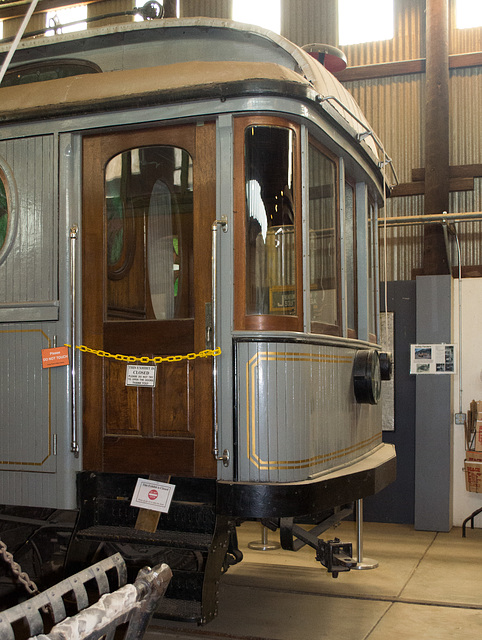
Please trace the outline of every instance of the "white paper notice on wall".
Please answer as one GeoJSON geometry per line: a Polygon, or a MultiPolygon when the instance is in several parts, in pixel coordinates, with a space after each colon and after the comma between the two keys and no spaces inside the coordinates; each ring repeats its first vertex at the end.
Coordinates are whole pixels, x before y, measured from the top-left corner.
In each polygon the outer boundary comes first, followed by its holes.
{"type": "Polygon", "coordinates": [[[146,479],[138,478],[131,502],[131,506],[158,511],[164,513],[168,513],[175,488],[175,485],[160,482],[146,479]]]}
{"type": "Polygon", "coordinates": [[[455,351],[455,344],[411,344],[411,357],[410,374],[452,374],[456,373],[455,351]]]}

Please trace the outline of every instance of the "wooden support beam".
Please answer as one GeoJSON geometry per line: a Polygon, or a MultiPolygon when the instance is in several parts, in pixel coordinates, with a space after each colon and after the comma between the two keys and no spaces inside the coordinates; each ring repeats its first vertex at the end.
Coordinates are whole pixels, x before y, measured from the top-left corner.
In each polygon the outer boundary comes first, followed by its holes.
{"type": "MultiPolygon", "coordinates": [[[[482,177],[482,164],[471,164],[467,165],[455,165],[449,167],[449,178],[471,178],[482,177]]],[[[414,168],[412,171],[412,181],[425,181],[425,168],[414,168]]],[[[451,191],[458,190],[450,188],[451,191]]]]}
{"type": "MultiPolygon", "coordinates": [[[[425,115],[425,191],[424,210],[426,214],[436,214],[448,210],[449,206],[449,81],[448,48],[449,31],[448,24],[448,0],[426,0],[426,92],[425,115]]],[[[423,270],[425,275],[440,275],[449,273],[449,263],[443,229],[437,224],[426,224],[424,229],[423,270]]]]}
{"type": "MultiPolygon", "coordinates": [[[[13,3],[4,7],[0,6],[0,20],[3,20],[13,18],[23,18],[27,12],[31,2],[27,1],[23,3],[13,3]]],[[[79,0],[40,0],[34,13],[44,13],[53,10],[79,4],[79,0]]],[[[90,4],[102,1],[100,0],[82,0],[82,4],[90,4]]]]}
{"type": "MultiPolygon", "coordinates": [[[[344,82],[358,81],[372,79],[377,79],[402,75],[425,73],[426,69],[426,60],[422,58],[410,60],[404,60],[386,63],[349,67],[340,72],[335,73],[338,80],[344,82]]],[[[462,54],[453,54],[449,56],[449,69],[457,69],[482,66],[482,52],[473,52],[462,54]]]]}
{"type": "MultiPolygon", "coordinates": [[[[402,183],[393,187],[390,192],[390,197],[422,195],[425,193],[425,182],[420,180],[408,183],[402,183]]],[[[468,191],[474,189],[474,178],[449,178],[449,192],[460,191],[468,191]]]]}
{"type": "Polygon", "coordinates": [[[408,60],[351,67],[348,67],[344,70],[334,74],[340,82],[347,82],[382,78],[400,75],[405,75],[421,73],[425,73],[425,59],[408,60]]]}

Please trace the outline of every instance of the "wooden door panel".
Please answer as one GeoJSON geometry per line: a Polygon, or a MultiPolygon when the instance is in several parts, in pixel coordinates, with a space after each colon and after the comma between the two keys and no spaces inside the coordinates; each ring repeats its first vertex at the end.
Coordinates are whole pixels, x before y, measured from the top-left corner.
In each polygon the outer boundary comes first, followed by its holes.
{"type": "Polygon", "coordinates": [[[194,361],[183,361],[163,364],[158,367],[158,382],[157,386],[158,400],[154,405],[154,436],[169,435],[192,437],[194,429],[192,422],[193,416],[193,405],[194,361]]]}
{"type": "Polygon", "coordinates": [[[191,361],[167,363],[158,367],[156,388],[146,388],[125,386],[125,364],[108,360],[105,365],[106,409],[105,431],[106,435],[126,435],[150,437],[169,435],[192,437],[194,426],[191,422],[193,415],[193,393],[194,366],[191,361]]]}
{"type": "MultiPolygon", "coordinates": [[[[199,126],[178,126],[93,136],[84,140],[83,241],[83,341],[87,346],[115,354],[149,357],[187,354],[205,349],[205,305],[210,299],[210,232],[215,215],[215,128],[212,122],[199,126]],[[176,296],[169,307],[163,307],[166,294],[159,294],[159,275],[168,284],[167,295],[176,296]],[[144,174],[135,167],[135,161],[148,168],[144,174]],[[189,169],[193,187],[185,185],[189,169]],[[154,189],[158,189],[159,195],[152,205],[154,189]],[[111,166],[120,165],[118,178],[111,166]],[[173,220],[166,228],[166,214],[173,220]],[[174,163],[179,156],[181,160],[178,170],[174,163]],[[123,200],[125,192],[134,194],[123,200]]],[[[126,386],[126,362],[86,354],[83,361],[84,465],[85,469],[138,473],[161,473],[215,476],[215,464],[212,452],[212,358],[157,364],[157,383],[155,388],[126,386]]]]}
{"type": "Polygon", "coordinates": [[[180,475],[193,475],[195,471],[194,460],[194,440],[168,438],[160,439],[145,438],[136,440],[134,447],[133,438],[125,437],[105,437],[103,445],[103,470],[109,472],[147,474],[151,474],[156,469],[163,470],[173,468],[173,461],[175,461],[175,474],[180,475]]]}
{"type": "Polygon", "coordinates": [[[120,322],[104,323],[103,337],[105,350],[115,354],[136,355],[141,352],[146,354],[155,345],[162,344],[162,355],[166,356],[194,352],[194,319],[190,319],[166,320],[161,323],[154,321],[135,321],[127,323],[120,322]],[[132,337],[133,333],[136,337],[134,343],[132,337]]]}
{"type": "Polygon", "coordinates": [[[136,387],[129,387],[125,385],[125,364],[117,361],[106,360],[104,363],[105,397],[105,411],[106,415],[105,428],[106,435],[131,435],[135,436],[148,435],[142,433],[142,423],[139,418],[139,393],[140,389],[136,387]]]}

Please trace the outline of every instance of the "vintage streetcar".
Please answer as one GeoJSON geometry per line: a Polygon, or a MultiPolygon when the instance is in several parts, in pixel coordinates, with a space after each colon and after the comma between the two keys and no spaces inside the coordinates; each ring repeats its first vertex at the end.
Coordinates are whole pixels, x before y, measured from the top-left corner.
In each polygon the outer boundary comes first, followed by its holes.
{"type": "Polygon", "coordinates": [[[236,525],[254,519],[279,532],[284,549],[312,545],[316,558],[335,575],[354,566],[350,544],[319,537],[331,524],[345,517],[353,503],[381,490],[395,478],[394,448],[382,442],[380,391],[391,367],[377,340],[378,295],[377,220],[384,203],[386,153],[353,98],[318,59],[337,60],[329,47],[299,47],[267,30],[224,20],[193,18],[154,20],[91,28],[75,33],[22,39],[0,87],[0,322],[1,363],[0,521],[5,529],[36,544],[37,565],[48,565],[40,531],[57,532],[67,549],[67,570],[72,571],[116,549],[135,567],[167,560],[175,575],[157,615],[206,623],[215,615],[219,575],[242,557],[236,542],[236,525]],[[153,511],[149,505],[130,506],[138,478],[173,497],[168,512],[153,511]],[[73,528],[62,524],[62,513],[78,514],[73,528]],[[299,523],[315,525],[309,534],[299,523]]]}

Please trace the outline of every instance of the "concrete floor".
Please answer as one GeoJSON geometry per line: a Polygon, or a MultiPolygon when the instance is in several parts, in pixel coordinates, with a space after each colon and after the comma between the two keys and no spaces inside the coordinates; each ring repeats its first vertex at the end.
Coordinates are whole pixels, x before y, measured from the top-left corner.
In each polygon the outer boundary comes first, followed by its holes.
{"type": "MultiPolygon", "coordinates": [[[[482,637],[482,529],[467,530],[467,538],[462,538],[460,528],[455,528],[449,533],[414,531],[413,526],[364,523],[364,557],[376,559],[379,563],[378,569],[343,573],[335,580],[314,560],[314,550],[304,548],[296,553],[281,550],[269,551],[254,551],[247,548],[248,542],[261,539],[260,524],[246,522],[238,532],[244,560],[223,576],[220,587],[219,613],[216,619],[204,627],[199,627],[153,619],[144,640],[186,640],[190,639],[217,640],[225,638],[232,640],[328,640],[469,640],[482,637]]],[[[356,541],[355,523],[345,522],[335,530],[323,533],[324,540],[338,536],[344,542],[356,541]]],[[[270,540],[276,541],[276,534],[270,533],[270,540]]]]}

